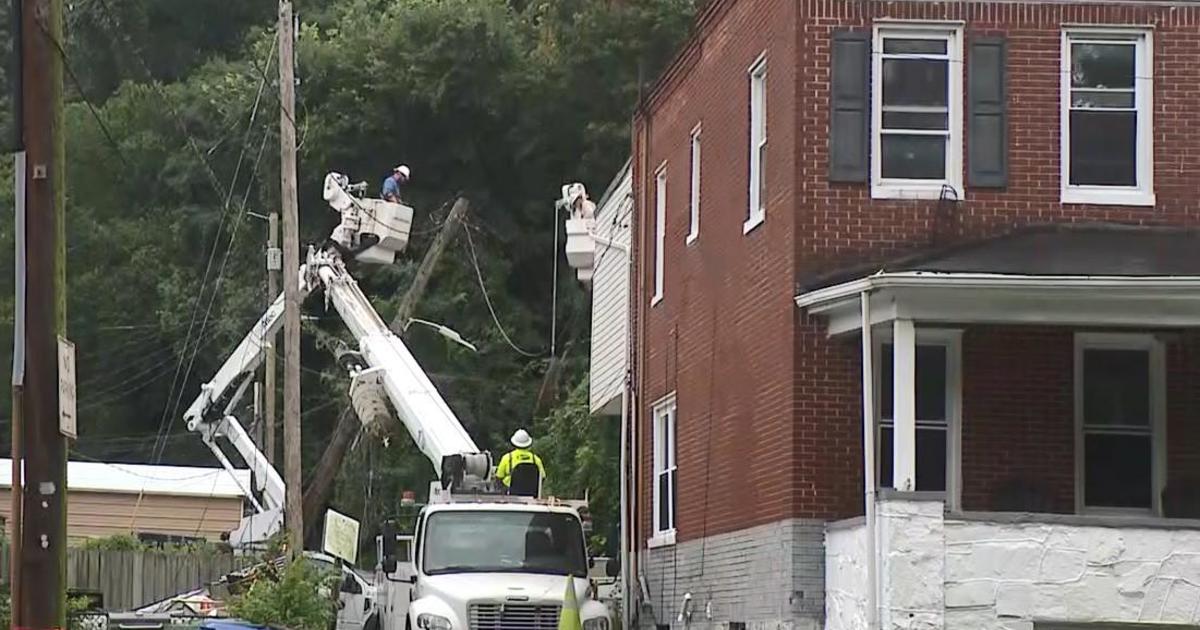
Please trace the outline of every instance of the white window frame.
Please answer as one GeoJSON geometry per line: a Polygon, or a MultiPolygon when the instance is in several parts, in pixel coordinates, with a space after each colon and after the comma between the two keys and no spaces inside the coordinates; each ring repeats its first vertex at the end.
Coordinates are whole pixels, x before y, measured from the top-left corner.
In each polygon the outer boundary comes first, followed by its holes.
{"type": "Polygon", "coordinates": [[[1061,202],[1069,203],[1116,205],[1153,206],[1156,202],[1153,184],[1154,175],[1153,80],[1153,33],[1146,28],[1068,27],[1062,32],[1060,78],[1061,202]],[[1132,187],[1116,186],[1070,185],[1070,114],[1072,84],[1071,75],[1071,42],[1082,41],[1132,41],[1136,43],[1135,81],[1138,131],[1137,144],[1137,185],[1132,187]]]}
{"type": "Polygon", "coordinates": [[[653,464],[651,481],[652,487],[652,525],[653,536],[648,542],[648,547],[653,548],[675,543],[678,509],[677,496],[663,497],[659,485],[659,476],[668,475],[677,478],[677,402],[676,395],[672,393],[655,403],[652,408],[652,452],[653,464]],[[672,523],[671,527],[662,527],[660,509],[664,500],[669,502],[672,523]]]}
{"type": "MultiPolygon", "coordinates": [[[[917,328],[915,344],[919,346],[939,345],[946,348],[946,386],[945,399],[947,440],[946,453],[946,486],[945,495],[949,510],[956,512],[961,512],[962,476],[962,330],[956,329],[917,328]]],[[[891,420],[882,418],[882,375],[883,363],[881,359],[883,346],[894,343],[891,326],[873,333],[874,345],[873,351],[876,360],[872,360],[875,398],[875,431],[876,445],[882,445],[882,428],[891,420]]],[[[876,451],[876,482],[881,478],[881,446],[876,451]]],[[[931,426],[918,421],[918,428],[931,426]]]]}
{"type": "Polygon", "coordinates": [[[875,26],[873,41],[871,94],[872,104],[871,154],[872,166],[872,197],[882,199],[940,199],[946,186],[951,187],[958,199],[964,199],[963,174],[963,120],[964,116],[963,73],[963,46],[962,27],[961,23],[890,22],[875,26]],[[883,41],[888,38],[943,39],[947,40],[948,66],[948,145],[946,155],[946,179],[940,180],[885,179],[882,175],[883,41]]]}
{"type": "Polygon", "coordinates": [[[701,127],[699,123],[692,131],[690,135],[690,159],[689,224],[689,232],[686,238],[686,243],[690,245],[698,239],[700,230],[701,176],[701,127]]]}
{"type": "Polygon", "coordinates": [[[765,174],[761,157],[766,148],[768,140],[766,103],[767,59],[764,51],[748,69],[750,87],[749,146],[749,178],[748,185],[749,199],[746,219],[743,225],[743,233],[746,234],[765,221],[765,209],[767,200],[762,198],[765,174]]]}
{"type": "Polygon", "coordinates": [[[1075,445],[1075,507],[1078,514],[1162,514],[1162,497],[1167,475],[1166,420],[1166,369],[1165,350],[1161,341],[1154,334],[1130,333],[1076,333],[1075,339],[1074,373],[1075,445]],[[1085,424],[1083,405],[1084,387],[1083,352],[1088,349],[1139,350],[1149,352],[1151,457],[1151,506],[1149,510],[1136,508],[1089,507],[1085,503],[1085,475],[1086,471],[1085,424]]]}
{"type": "Polygon", "coordinates": [[[665,247],[667,188],[667,163],[663,162],[655,172],[655,243],[654,266],[654,292],[651,302],[651,306],[655,306],[662,301],[664,293],[665,247]]]}

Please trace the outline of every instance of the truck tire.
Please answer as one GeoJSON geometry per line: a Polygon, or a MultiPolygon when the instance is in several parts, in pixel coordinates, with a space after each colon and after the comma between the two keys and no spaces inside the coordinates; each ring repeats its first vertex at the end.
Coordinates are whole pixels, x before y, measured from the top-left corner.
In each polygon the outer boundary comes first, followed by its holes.
{"type": "Polygon", "coordinates": [[[379,630],[380,626],[379,616],[377,612],[370,615],[363,625],[363,630],[379,630]]]}

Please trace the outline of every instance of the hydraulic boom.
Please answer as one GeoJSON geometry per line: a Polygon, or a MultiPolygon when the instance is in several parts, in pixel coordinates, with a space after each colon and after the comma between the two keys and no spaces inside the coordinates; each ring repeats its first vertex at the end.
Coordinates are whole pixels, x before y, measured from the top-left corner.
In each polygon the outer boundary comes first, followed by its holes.
{"type": "MultiPolygon", "coordinates": [[[[323,248],[311,247],[301,271],[301,298],[323,289],[327,306],[331,303],[357,342],[357,348],[341,352],[338,358],[351,377],[350,397],[357,416],[369,431],[386,432],[394,416],[401,422],[421,452],[431,461],[445,491],[478,491],[490,488],[491,458],[487,452],[481,452],[399,337],[392,333],[346,269],[342,256],[352,256],[361,261],[376,263],[393,261],[396,249],[406,245],[412,210],[403,205],[354,198],[347,191],[346,178],[334,173],[326,178],[325,198],[345,217],[334,238],[323,248]]],[[[281,528],[285,496],[285,483],[233,414],[270,348],[267,341],[282,325],[283,303],[282,293],[260,318],[183,414],[188,430],[198,433],[227,471],[235,468],[224,448],[232,447],[252,471],[252,489],[244,488],[254,510],[230,536],[234,545],[260,544],[281,528]]]]}

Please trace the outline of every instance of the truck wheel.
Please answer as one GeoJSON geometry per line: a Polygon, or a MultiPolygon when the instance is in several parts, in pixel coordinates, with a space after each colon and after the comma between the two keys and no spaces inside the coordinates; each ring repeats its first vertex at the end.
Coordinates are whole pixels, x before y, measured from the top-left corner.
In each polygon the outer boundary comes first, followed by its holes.
{"type": "Polygon", "coordinates": [[[379,616],[378,613],[372,613],[364,623],[363,630],[379,630],[380,626],[379,616]]]}

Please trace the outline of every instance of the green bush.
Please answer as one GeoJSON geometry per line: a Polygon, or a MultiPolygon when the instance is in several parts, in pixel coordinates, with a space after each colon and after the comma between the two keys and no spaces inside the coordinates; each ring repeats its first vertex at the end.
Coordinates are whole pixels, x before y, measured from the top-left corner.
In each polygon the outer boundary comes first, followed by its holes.
{"type": "MultiPolygon", "coordinates": [[[[83,630],[81,615],[87,612],[89,603],[87,597],[69,597],[66,602],[68,626],[68,630],[83,630]]],[[[2,583],[0,587],[0,628],[11,628],[11,597],[9,583],[2,583]]]]}
{"type": "Polygon", "coordinates": [[[323,591],[336,577],[319,571],[306,561],[290,562],[278,575],[266,574],[257,579],[246,591],[234,597],[229,604],[229,611],[231,615],[254,623],[288,628],[292,630],[326,630],[334,615],[333,601],[323,591]]]}

